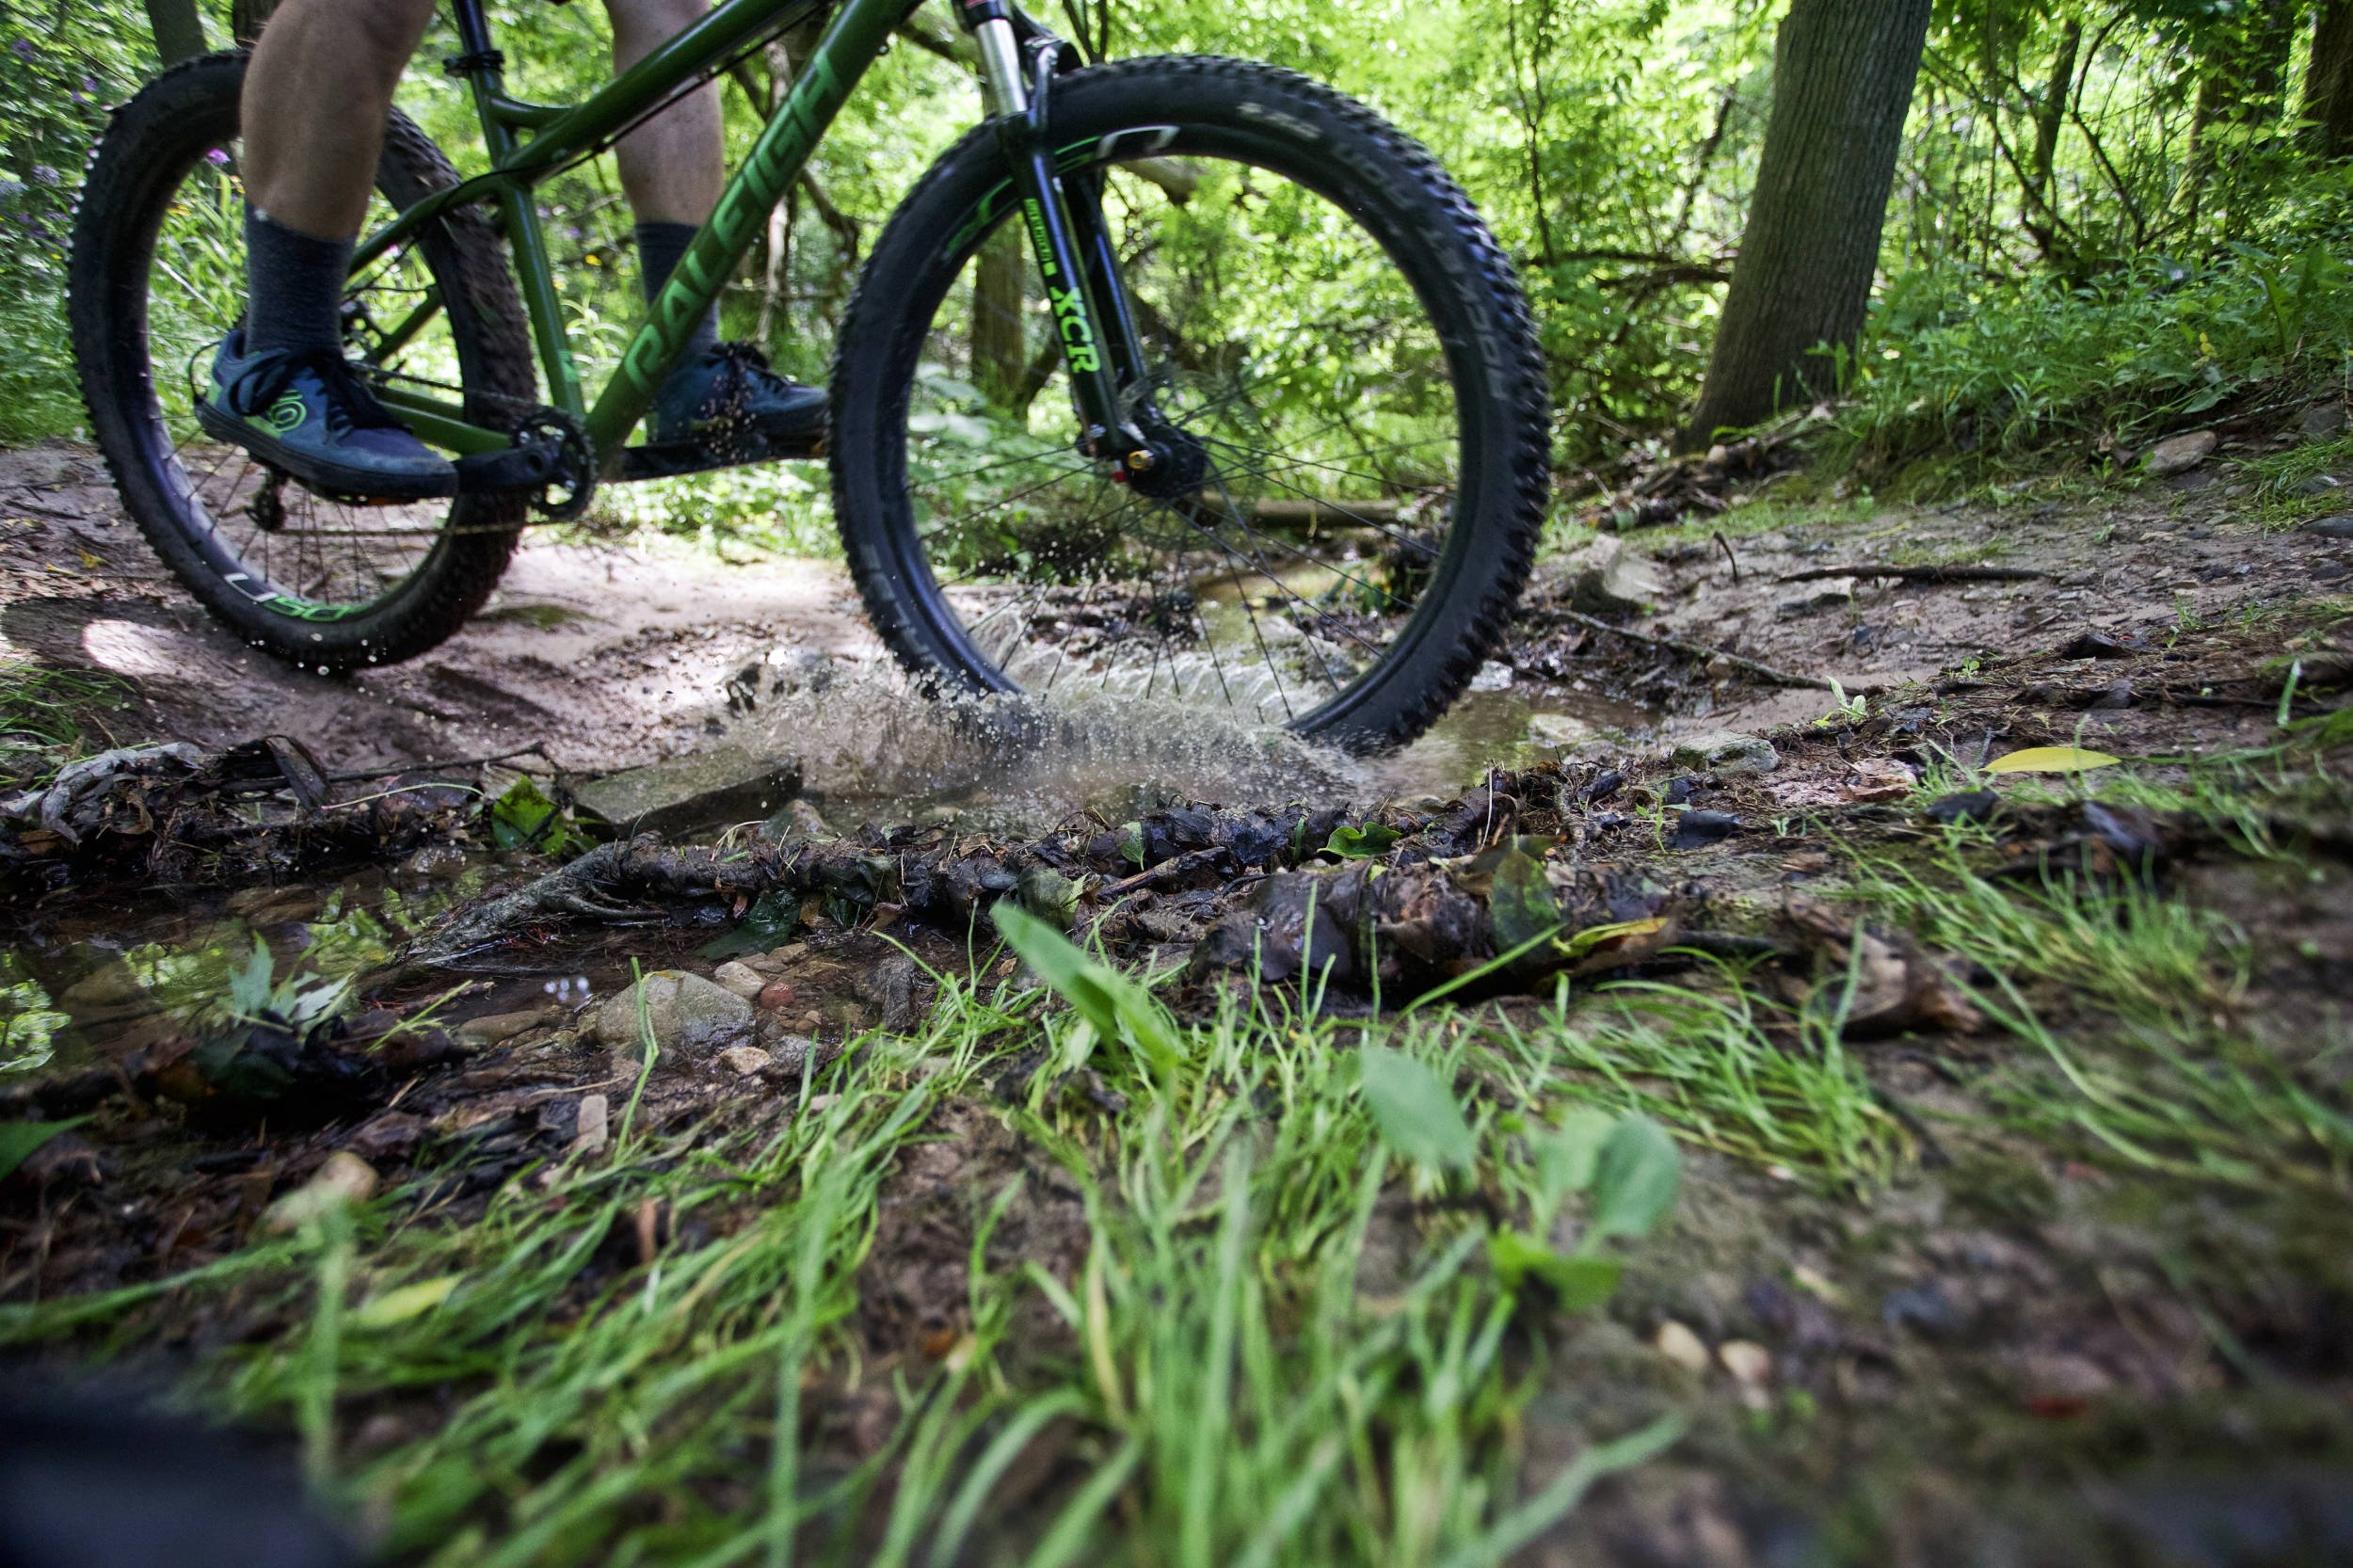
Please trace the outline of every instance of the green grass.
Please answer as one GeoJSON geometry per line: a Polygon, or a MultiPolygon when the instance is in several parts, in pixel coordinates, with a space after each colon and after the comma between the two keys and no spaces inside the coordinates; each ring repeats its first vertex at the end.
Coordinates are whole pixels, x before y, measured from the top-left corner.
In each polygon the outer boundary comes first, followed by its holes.
{"type": "MultiPolygon", "coordinates": [[[[51,669],[24,660],[0,663],[0,778],[23,771],[23,760],[10,760],[8,753],[31,750],[62,752],[97,743],[113,744],[113,735],[101,714],[125,705],[133,692],[120,679],[99,672],[51,669]]],[[[69,758],[52,758],[52,764],[69,758]]]]}
{"type": "Polygon", "coordinates": [[[283,1326],[203,1358],[192,1397],[299,1428],[317,1477],[385,1530],[396,1559],[443,1564],[817,1562],[948,1563],[968,1535],[982,1560],[1227,1563],[1492,1564],[1575,1503],[1587,1482],[1671,1441],[1672,1422],[1597,1447],[1562,1476],[1522,1476],[1515,1416],[1538,1385],[1545,1340],[1535,1286],[1506,1289],[1487,1257],[1498,1225],[1545,1233],[1552,1208],[1593,1175],[1561,1178],[1545,1121],[1566,1104],[1564,1062],[1523,1039],[1508,1086],[1480,1074],[1475,1045],[1439,1023],[1383,1032],[1443,1086],[1466,1075],[1481,1087],[1459,1110],[1477,1153],[1470,1169],[1425,1168],[1388,1153],[1338,1024],[1234,1009],[1180,1032],[1181,1050],[1162,1066],[1043,999],[943,977],[941,1003],[917,1038],[867,1038],[786,1112],[729,1129],[628,1130],[600,1158],[522,1173],[463,1225],[418,1199],[435,1173],[295,1239],[260,1242],[196,1274],[101,1297],[0,1310],[0,1341],[72,1335],[90,1352],[134,1343],[160,1318],[219,1309],[283,1326]],[[949,1105],[1001,1118],[1030,1150],[1032,1171],[968,1193],[972,1228],[961,1329],[947,1354],[861,1368],[854,1313],[893,1171],[949,1105]],[[1083,1197],[1083,1261],[1064,1277],[988,1245],[1006,1215],[1037,1223],[1024,1193],[1056,1169],[1083,1197]],[[1018,1105],[991,1097],[1015,1051],[1042,1043],[1051,1063],[1088,1059],[1132,1103],[1115,1118],[1070,1109],[1043,1071],[1018,1105]],[[676,1234],[709,1233],[584,1287],[582,1269],[650,1202],[668,1206],[676,1234]],[[854,1387],[892,1413],[881,1448],[862,1457],[822,1440],[823,1419],[854,1387]],[[440,1401],[433,1432],[363,1457],[348,1447],[364,1412],[440,1401]],[[1062,1454],[1051,1480],[1020,1510],[992,1504],[1004,1470],[1044,1433],[1062,1454]]]}

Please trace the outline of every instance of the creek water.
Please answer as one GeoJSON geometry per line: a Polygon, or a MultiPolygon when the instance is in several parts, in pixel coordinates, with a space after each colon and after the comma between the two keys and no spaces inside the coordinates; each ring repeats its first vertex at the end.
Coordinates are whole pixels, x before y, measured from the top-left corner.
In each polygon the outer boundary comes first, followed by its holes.
{"type": "MultiPolygon", "coordinates": [[[[1534,761],[1588,740],[1604,744],[1644,727],[1641,711],[1560,689],[1506,682],[1494,667],[1414,746],[1365,760],[1278,731],[1243,732],[1208,713],[1101,700],[1004,713],[922,702],[895,683],[854,678],[771,692],[728,732],[729,747],[798,762],[805,798],[837,829],[913,822],[1008,838],[1035,836],[1080,811],[1115,823],[1178,798],[1229,805],[1337,802],[1358,807],[1460,794],[1489,767],[1534,761]]],[[[328,883],[224,889],[158,888],[87,900],[63,893],[18,906],[0,929],[0,1083],[30,1072],[118,1061],[226,1006],[232,970],[248,969],[264,951],[275,983],[347,981],[382,967],[408,937],[451,907],[535,862],[478,847],[443,846],[328,883]]],[[[449,1013],[459,1018],[554,1000],[576,1004],[627,982],[630,957],[659,949],[687,950],[712,934],[623,928],[575,934],[449,978],[470,988],[449,1013]]]]}

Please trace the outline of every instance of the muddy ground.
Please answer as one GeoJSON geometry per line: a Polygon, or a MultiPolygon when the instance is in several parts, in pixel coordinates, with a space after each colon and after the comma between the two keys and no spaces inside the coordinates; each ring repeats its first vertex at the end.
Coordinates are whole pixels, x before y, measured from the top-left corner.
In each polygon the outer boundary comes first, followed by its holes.
{"type": "MultiPolygon", "coordinates": [[[[1564,1327],[1522,1420],[1527,1474],[1551,1475],[1592,1433],[1669,1407],[1695,1411],[1692,1435],[1528,1549],[1529,1562],[1776,1568],[1803,1563],[2300,1563],[2353,1560],[2353,1211],[2341,1164],[2309,1184],[2213,1184],[2153,1175],[2089,1140],[2030,1136],[1993,1112],[1984,1086],[2022,1044],[1932,1009],[1855,1047],[1905,1151],[1885,1181],[1827,1183],[1771,1161],[1694,1145],[1673,1227],[1641,1251],[1607,1315],[1564,1327]]],[[[1618,619],[1641,636],[1697,643],[1867,696],[1868,718],[1821,724],[1834,698],[1565,619],[1576,574],[1550,568],[1505,651],[1450,723],[1402,759],[1365,771],[1321,756],[1168,781],[1170,792],[1241,808],[1299,799],[1399,827],[1398,868],[1530,836],[1641,890],[1641,907],[1802,983],[1839,950],[1774,912],[1837,890],[1847,847],[1900,856],[1925,838],[1920,776],[2043,744],[2153,759],[2256,747],[2277,735],[2283,649],[2340,671],[2290,696],[2295,718],[2342,704],[2353,640],[2329,596],[2346,580],[2353,540],[2265,524],[2227,467],[2123,493],[2027,494],[1936,509],[1739,505],[1714,520],[1624,536],[1657,608],[1618,619]],[[1945,563],[2036,570],[2031,581],[1903,584],[1866,570],[1787,583],[1813,568],[1945,563]],[[1724,729],[1764,737],[1780,759],[1769,773],[1673,759],[1676,745],[1724,729]],[[1666,806],[1730,823],[1669,836],[1666,806]]],[[[88,1122],[0,1193],[0,1304],[106,1290],[224,1257],[339,1150],[396,1177],[420,1160],[445,1173],[420,1208],[460,1225],[514,1173],[584,1138],[587,1105],[632,1080],[596,1022],[634,963],[719,975],[706,946],[745,913],[743,898],[680,897],[651,924],[548,917],[427,970],[396,959],[446,908],[530,884],[549,859],[476,845],[261,888],[188,887],[172,897],[21,895],[10,912],[18,974],[39,980],[78,1035],[47,1077],[80,1075],[88,1122]],[[93,1089],[90,1069],[165,1046],[172,1029],[130,954],[234,951],[257,935],[283,955],[340,950],[384,1019],[439,1006],[380,1080],[317,1127],[205,1121],[152,1077],[93,1089]]],[[[202,619],[158,573],[79,450],[53,445],[0,457],[0,657],[120,677],[124,706],[94,715],[120,742],[295,735],[331,769],[391,767],[539,744],[570,775],[791,734],[820,656],[844,690],[888,681],[839,572],[799,562],[727,567],[683,551],[532,544],[478,625],[415,664],[329,681],[276,667],[202,619]],[[766,668],[747,709],[738,673],[766,668]]],[[[2342,1096],[2353,969],[2353,823],[2281,821],[2284,855],[2250,859],[2213,823],[2176,811],[2113,824],[2063,803],[2013,810],[1994,837],[2018,866],[2103,877],[2154,854],[2164,883],[2249,936],[2232,1017],[2342,1096]]],[[[1026,1167],[1045,1193],[1016,1231],[1058,1277],[1074,1271],[1075,1196],[984,1103],[956,1103],[891,1180],[856,1321],[870,1382],[837,1393],[828,1439],[848,1462],[870,1450],[888,1368],[943,1352],[965,1324],[965,1262],[983,1196],[1026,1167]]],[[[964,931],[820,899],[790,940],[744,947],[762,1061],[681,1063],[650,1080],[640,1112],[665,1126],[782,1115],[789,1056],[909,1026],[930,1000],[920,968],[968,968],[964,931]]],[[[1117,952],[1162,969],[1192,966],[1176,994],[1197,1012],[1235,980],[1202,956],[1224,920],[1265,908],[1243,866],[1174,840],[1151,862],[1196,859],[1123,901],[1087,899],[1117,952]]],[[[928,752],[927,790],[894,787],[873,739],[827,736],[804,761],[833,823],[931,821],[870,841],[878,854],[954,854],[957,820],[1007,765],[928,752]]],[[[149,1330],[172,1354],[268,1336],[268,1311],[235,1307],[149,1330]]],[[[432,1408],[415,1400],[347,1413],[360,1448],[413,1437],[432,1408]]],[[[667,1238],[649,1213],[582,1286],[650,1261],[667,1238]]],[[[1090,890],[1127,879],[1080,833],[1055,853],[1090,890]]],[[[2053,984],[2033,999],[2063,1029],[2099,1027],[2097,1007],[2053,984]]],[[[1485,1016],[1531,1021],[1535,1002],[1505,991],[1485,1016]]],[[[1029,798],[1032,818],[1085,802],[1029,798]]]]}

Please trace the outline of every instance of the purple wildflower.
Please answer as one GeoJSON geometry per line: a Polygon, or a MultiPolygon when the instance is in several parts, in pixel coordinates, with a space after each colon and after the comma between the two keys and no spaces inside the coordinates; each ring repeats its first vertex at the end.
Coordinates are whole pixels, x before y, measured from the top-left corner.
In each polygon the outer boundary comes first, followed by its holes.
{"type": "Polygon", "coordinates": [[[34,46],[29,40],[21,38],[12,43],[11,48],[20,57],[29,60],[34,57],[36,52],[34,46]]]}
{"type": "Polygon", "coordinates": [[[205,161],[216,167],[226,167],[231,160],[229,155],[225,151],[216,148],[208,151],[205,154],[205,161]]]}

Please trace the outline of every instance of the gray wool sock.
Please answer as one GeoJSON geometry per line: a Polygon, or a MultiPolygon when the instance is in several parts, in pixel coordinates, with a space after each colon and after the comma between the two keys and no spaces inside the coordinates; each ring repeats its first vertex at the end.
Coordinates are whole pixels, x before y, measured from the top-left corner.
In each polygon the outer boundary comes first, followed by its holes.
{"type": "Polygon", "coordinates": [[[248,250],[248,292],[246,336],[247,354],[267,351],[301,352],[319,348],[341,349],[340,307],[355,241],[326,241],[289,229],[248,204],[244,224],[248,250]]]}
{"type": "MultiPolygon", "coordinates": [[[[676,221],[637,222],[634,231],[640,257],[640,282],[646,299],[649,307],[685,254],[699,228],[676,221]]],[[[681,361],[710,349],[718,343],[715,303],[691,334],[681,361]]]]}

